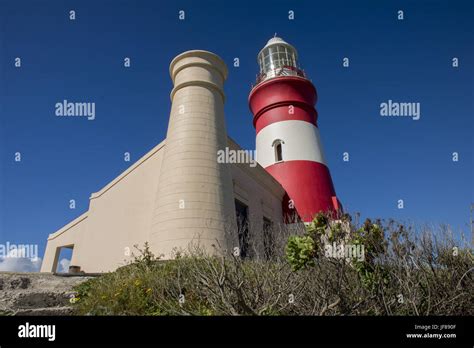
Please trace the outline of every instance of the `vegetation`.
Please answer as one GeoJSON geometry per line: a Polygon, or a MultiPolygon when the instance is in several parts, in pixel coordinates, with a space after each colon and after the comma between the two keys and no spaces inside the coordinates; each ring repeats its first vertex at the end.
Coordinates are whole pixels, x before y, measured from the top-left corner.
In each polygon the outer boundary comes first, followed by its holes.
{"type": "Polygon", "coordinates": [[[77,287],[77,296],[71,301],[78,315],[474,315],[473,257],[469,248],[456,243],[445,227],[438,231],[413,229],[391,221],[385,223],[366,220],[362,225],[354,224],[348,214],[336,222],[326,215],[318,215],[311,224],[297,232],[278,233],[282,242],[275,241],[273,245],[278,248],[269,259],[259,246],[257,237],[250,241],[252,248],[251,257],[243,259],[233,253],[221,252],[220,256],[210,256],[197,247],[177,254],[176,260],[160,261],[146,245],[132,263],[117,270],[86,282],[77,287]]]}

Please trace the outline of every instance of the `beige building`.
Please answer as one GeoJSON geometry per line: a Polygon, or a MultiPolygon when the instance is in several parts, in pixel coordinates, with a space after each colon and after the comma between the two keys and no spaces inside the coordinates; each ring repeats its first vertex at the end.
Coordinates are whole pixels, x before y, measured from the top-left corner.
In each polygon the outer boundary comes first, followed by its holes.
{"type": "Polygon", "coordinates": [[[78,266],[85,272],[100,272],[111,271],[130,261],[134,246],[149,242],[152,251],[166,259],[172,258],[176,251],[197,244],[214,253],[216,244],[227,250],[237,247],[245,256],[245,234],[262,233],[264,223],[282,223],[282,203],[285,191],[279,183],[259,165],[244,163],[218,163],[218,150],[239,150],[240,146],[227,136],[225,124],[223,84],[227,76],[227,66],[217,55],[205,51],[195,50],[181,53],[170,63],[170,74],[174,84],[171,94],[171,111],[166,139],[155,147],[124,172],[100,190],[91,195],[88,211],[49,236],[41,272],[52,272],[56,270],[61,248],[73,248],[71,265],[78,266]],[[246,230],[242,230],[241,221],[236,216],[246,219],[249,223],[246,230]]]}

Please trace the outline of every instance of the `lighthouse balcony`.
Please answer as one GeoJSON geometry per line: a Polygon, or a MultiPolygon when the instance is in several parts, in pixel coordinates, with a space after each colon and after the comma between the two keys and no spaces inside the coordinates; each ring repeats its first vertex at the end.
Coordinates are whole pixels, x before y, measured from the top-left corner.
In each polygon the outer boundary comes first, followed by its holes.
{"type": "Polygon", "coordinates": [[[296,68],[292,66],[284,66],[277,68],[266,71],[259,74],[256,79],[256,84],[259,84],[261,82],[272,78],[284,76],[297,76],[301,77],[306,78],[306,76],[305,72],[301,69],[296,68]]]}

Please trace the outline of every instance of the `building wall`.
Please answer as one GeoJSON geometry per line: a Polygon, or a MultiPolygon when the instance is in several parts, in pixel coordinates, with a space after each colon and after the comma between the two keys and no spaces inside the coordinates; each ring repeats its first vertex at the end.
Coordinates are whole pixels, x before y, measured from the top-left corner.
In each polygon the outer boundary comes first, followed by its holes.
{"type": "Polygon", "coordinates": [[[51,272],[54,268],[56,249],[62,246],[74,245],[71,264],[81,266],[82,271],[91,272],[101,272],[113,270],[124,264],[132,259],[132,252],[138,253],[134,245],[142,247],[145,241],[149,240],[151,216],[158,182],[157,177],[161,167],[162,152],[166,142],[162,142],[154,148],[124,172],[99,191],[91,195],[88,212],[84,214],[82,219],[78,218],[49,237],[41,272],[51,272]]]}
{"type": "MultiPolygon", "coordinates": [[[[154,201],[158,183],[157,173],[161,170],[165,142],[162,142],[101,190],[91,195],[89,210],[84,214],[49,236],[41,272],[53,272],[57,248],[67,246],[74,246],[71,265],[79,265],[84,272],[102,272],[111,271],[132,260],[131,254],[127,255],[127,251],[138,253],[134,246],[143,247],[144,241],[149,241],[154,201]]],[[[260,237],[264,216],[275,223],[282,223],[282,200],[285,192],[279,183],[274,179],[258,164],[254,169],[247,164],[231,164],[233,198],[238,199],[249,207],[250,231],[253,237],[260,237]]],[[[241,148],[229,137],[228,147],[236,150],[241,148]]],[[[234,238],[232,247],[238,246],[238,241],[234,238]]],[[[156,254],[160,250],[152,249],[156,254]]]]}
{"type": "MultiPolygon", "coordinates": [[[[43,257],[41,272],[55,272],[59,255],[59,248],[62,247],[77,246],[82,243],[82,241],[86,234],[88,219],[88,212],[86,212],[63,227],[56,232],[49,235],[45,254],[43,257]]],[[[71,260],[71,264],[77,264],[80,253],[73,251],[71,260]]]]}
{"type": "MultiPolygon", "coordinates": [[[[239,200],[244,203],[249,207],[250,216],[256,216],[250,221],[260,227],[263,217],[265,217],[276,223],[283,223],[282,206],[282,202],[285,192],[281,185],[270,175],[266,171],[262,166],[258,164],[253,168],[248,164],[244,163],[240,163],[231,165],[231,169],[233,184],[234,198],[239,200]]],[[[228,144],[230,149],[237,150],[242,149],[235,141],[229,138],[228,144]]]]}
{"type": "MultiPolygon", "coordinates": [[[[259,165],[252,167],[248,163],[232,164],[231,169],[233,185],[234,199],[238,200],[248,207],[249,238],[252,245],[253,251],[263,255],[263,224],[264,218],[270,220],[274,225],[283,224],[283,220],[282,203],[285,192],[281,185],[259,165]]],[[[229,148],[235,150],[241,150],[239,145],[229,138],[229,148]]],[[[234,237],[232,249],[236,247],[240,247],[238,241],[234,237]]],[[[250,254],[252,257],[252,250],[250,254]]]]}
{"type": "Polygon", "coordinates": [[[252,168],[247,164],[229,164],[217,162],[217,152],[227,147],[238,150],[239,146],[227,136],[224,118],[224,101],[223,84],[227,74],[225,63],[217,56],[207,51],[188,51],[176,57],[170,65],[170,72],[175,86],[171,94],[172,104],[167,138],[101,190],[91,195],[88,213],[84,214],[49,237],[42,268],[43,272],[54,272],[60,247],[73,246],[71,265],[80,266],[82,270],[89,273],[111,271],[125,264],[133,259],[134,246],[142,247],[147,240],[153,253],[167,259],[172,258],[174,249],[187,249],[190,243],[199,243],[208,252],[214,252],[213,244],[226,249],[238,246],[234,198],[248,206],[249,213],[250,233],[258,237],[262,230],[263,216],[277,224],[282,222],[282,200],[285,192],[279,183],[260,166],[252,168]]]}
{"type": "Polygon", "coordinates": [[[89,211],[89,221],[87,231],[86,246],[82,258],[77,260],[85,272],[92,268],[94,272],[114,269],[131,259],[131,252],[137,252],[133,245],[141,247],[149,238],[153,206],[158,182],[157,177],[160,172],[165,144],[163,142],[155,148],[134,166],[122,176],[115,180],[98,192],[91,195],[89,211]],[[98,265],[97,260],[102,260],[98,265]]]}

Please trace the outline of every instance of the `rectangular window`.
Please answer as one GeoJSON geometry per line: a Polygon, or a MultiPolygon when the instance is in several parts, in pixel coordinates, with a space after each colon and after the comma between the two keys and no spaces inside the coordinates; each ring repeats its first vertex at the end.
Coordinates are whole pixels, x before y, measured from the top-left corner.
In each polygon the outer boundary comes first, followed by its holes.
{"type": "Polygon", "coordinates": [[[272,221],[267,218],[263,217],[263,233],[264,255],[266,260],[267,260],[271,259],[274,255],[275,250],[274,239],[273,229],[273,225],[272,221]]]}
{"type": "Polygon", "coordinates": [[[237,222],[238,234],[240,253],[241,258],[245,258],[248,256],[249,242],[248,210],[248,206],[238,200],[235,200],[236,214],[237,222]]]}

